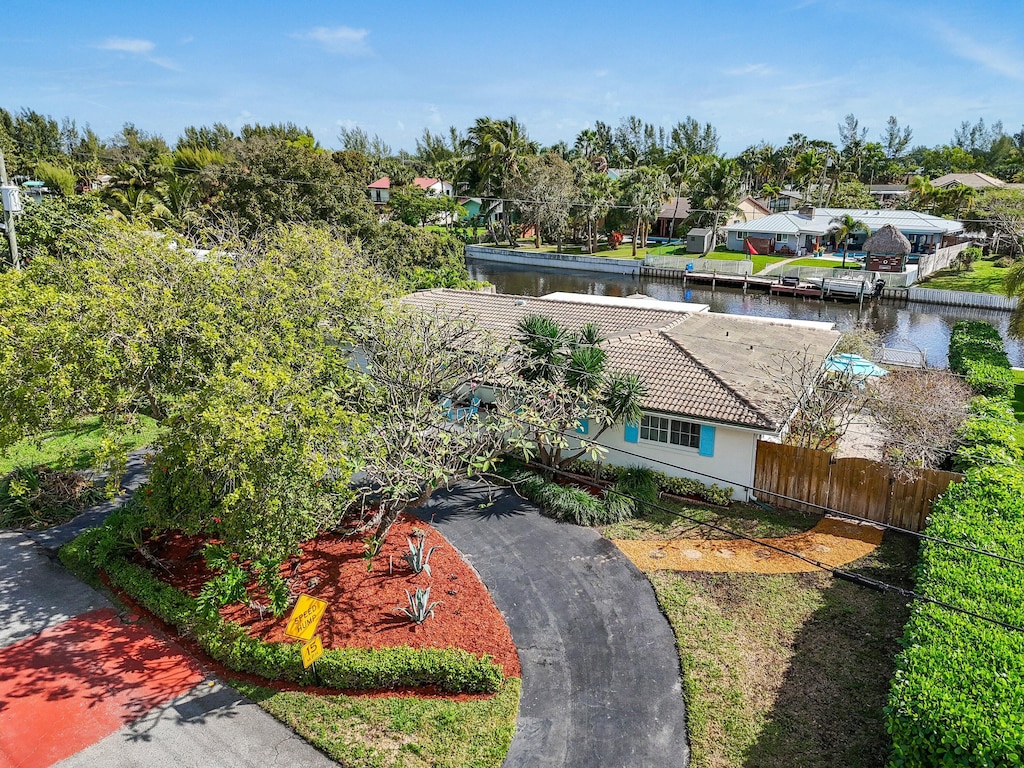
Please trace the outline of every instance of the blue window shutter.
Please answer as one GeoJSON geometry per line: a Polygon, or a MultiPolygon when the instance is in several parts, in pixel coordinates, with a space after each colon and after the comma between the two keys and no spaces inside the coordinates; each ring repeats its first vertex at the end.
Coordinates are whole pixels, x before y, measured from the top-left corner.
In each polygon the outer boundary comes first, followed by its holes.
{"type": "Polygon", "coordinates": [[[715,427],[701,424],[699,455],[710,457],[714,455],[715,433],[715,427]]]}
{"type": "Polygon", "coordinates": [[[627,423],[625,425],[625,433],[624,438],[626,442],[633,443],[637,443],[639,436],[639,423],[627,423]]]}
{"type": "Polygon", "coordinates": [[[579,421],[579,425],[576,429],[576,433],[583,435],[588,434],[589,430],[589,420],[585,418],[581,418],[579,421]]]}

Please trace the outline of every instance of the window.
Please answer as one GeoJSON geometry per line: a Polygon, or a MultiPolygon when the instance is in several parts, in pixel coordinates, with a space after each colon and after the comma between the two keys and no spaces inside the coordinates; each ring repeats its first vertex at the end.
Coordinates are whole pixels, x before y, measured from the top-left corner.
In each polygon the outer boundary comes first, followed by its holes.
{"type": "Polygon", "coordinates": [[[777,234],[776,237],[776,241],[779,242],[788,242],[789,236],[788,234],[777,234]]]}
{"type": "Polygon", "coordinates": [[[749,237],[749,233],[747,232],[737,232],[736,235],[737,238],[742,241],[747,239],[749,237]]]}
{"type": "Polygon", "coordinates": [[[641,422],[639,435],[641,439],[689,448],[700,449],[701,426],[695,423],[652,415],[644,415],[641,422]]]}

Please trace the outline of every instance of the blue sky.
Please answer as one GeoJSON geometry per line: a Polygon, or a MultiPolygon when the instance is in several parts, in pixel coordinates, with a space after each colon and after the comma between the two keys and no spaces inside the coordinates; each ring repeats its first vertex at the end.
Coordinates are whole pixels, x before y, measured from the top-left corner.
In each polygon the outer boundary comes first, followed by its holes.
{"type": "Polygon", "coordinates": [[[914,130],[914,145],[947,143],[962,120],[1002,121],[1010,133],[1024,125],[1024,14],[1019,0],[975,0],[971,2],[783,0],[779,2],[538,2],[534,0],[495,3],[383,2],[148,2],[35,0],[5,4],[0,35],[0,105],[12,111],[26,106],[56,117],[71,116],[108,138],[128,121],[173,143],[185,126],[224,122],[236,130],[247,122],[290,122],[309,127],[324,146],[337,147],[339,126],[359,126],[397,148],[413,149],[423,129],[467,128],[477,116],[517,116],[541,144],[569,141],[597,119],[615,125],[629,113],[666,127],[690,115],[719,129],[723,150],[733,154],[762,139],[779,145],[792,132],[838,141],[837,123],[852,111],[876,139],[890,113],[914,130]]]}

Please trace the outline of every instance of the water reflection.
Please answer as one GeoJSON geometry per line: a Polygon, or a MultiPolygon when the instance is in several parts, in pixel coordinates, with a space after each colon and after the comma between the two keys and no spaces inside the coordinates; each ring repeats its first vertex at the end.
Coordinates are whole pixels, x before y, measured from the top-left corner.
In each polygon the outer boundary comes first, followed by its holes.
{"type": "Polygon", "coordinates": [[[491,281],[501,293],[537,296],[559,291],[623,297],[636,293],[642,293],[658,299],[708,304],[713,311],[757,316],[832,321],[843,331],[865,326],[878,332],[886,345],[901,348],[918,348],[925,352],[930,366],[942,367],[946,365],[950,332],[954,323],[962,319],[975,319],[989,322],[1001,332],[1012,365],[1024,367],[1024,341],[1008,337],[1009,312],[889,302],[866,302],[862,310],[854,303],[823,302],[816,299],[771,296],[759,291],[744,292],[734,289],[684,288],[681,281],[658,278],[640,278],[623,275],[576,272],[469,260],[467,262],[472,279],[491,281]]]}

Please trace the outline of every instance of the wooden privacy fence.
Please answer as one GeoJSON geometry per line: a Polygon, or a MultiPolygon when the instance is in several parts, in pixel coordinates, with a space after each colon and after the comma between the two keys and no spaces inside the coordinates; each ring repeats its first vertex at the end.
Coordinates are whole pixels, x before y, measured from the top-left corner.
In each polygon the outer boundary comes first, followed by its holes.
{"type": "Polygon", "coordinates": [[[836,458],[826,451],[758,441],[755,468],[755,496],[763,502],[775,506],[821,513],[822,507],[915,531],[922,531],[933,501],[953,482],[963,478],[958,473],[935,470],[921,470],[911,479],[902,479],[888,466],[879,462],[860,458],[836,458]]]}

